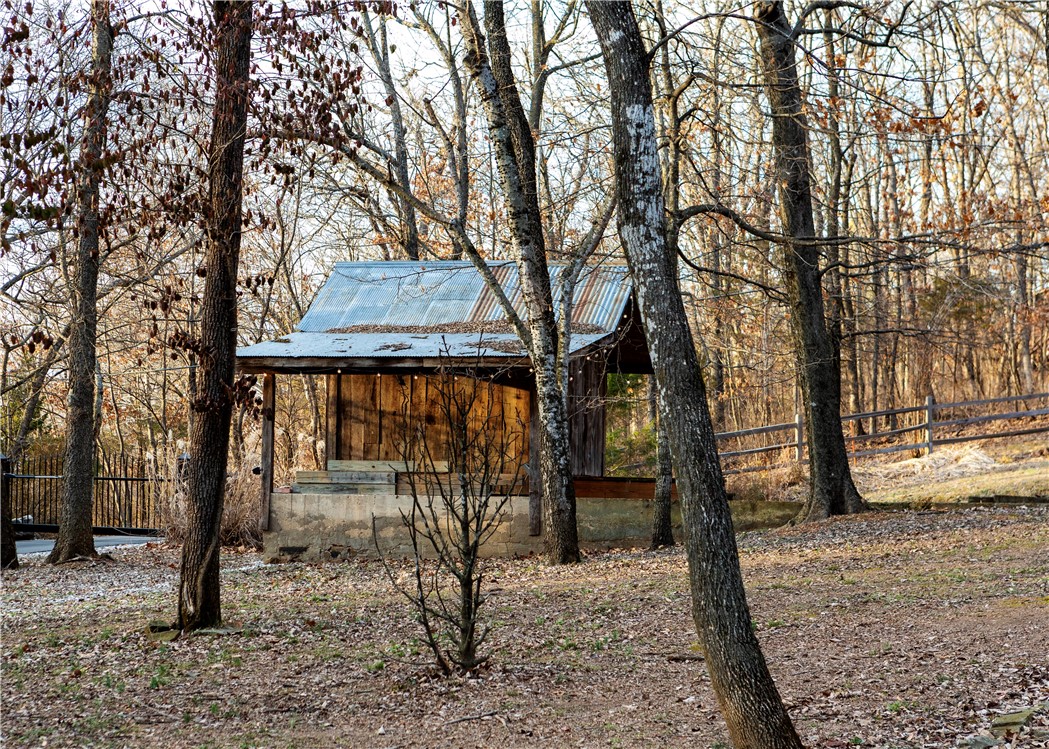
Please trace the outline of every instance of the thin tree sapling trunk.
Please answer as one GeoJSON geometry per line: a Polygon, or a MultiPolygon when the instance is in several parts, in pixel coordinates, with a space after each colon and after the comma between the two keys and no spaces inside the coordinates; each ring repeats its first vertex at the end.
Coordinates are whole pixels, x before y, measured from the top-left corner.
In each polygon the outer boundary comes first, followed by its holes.
{"type": "Polygon", "coordinates": [[[653,503],[653,521],[652,536],[650,545],[652,549],[675,545],[672,526],[672,503],[673,471],[672,456],[666,427],[658,415],[658,399],[656,395],[656,384],[653,378],[649,388],[650,414],[656,434],[656,461],[653,503]]]}

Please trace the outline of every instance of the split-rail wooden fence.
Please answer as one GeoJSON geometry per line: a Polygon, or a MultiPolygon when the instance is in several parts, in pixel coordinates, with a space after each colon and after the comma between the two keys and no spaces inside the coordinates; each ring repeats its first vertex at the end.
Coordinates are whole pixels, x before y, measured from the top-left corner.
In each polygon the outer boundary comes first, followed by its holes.
{"type": "MultiPolygon", "coordinates": [[[[932,396],[928,396],[924,404],[905,408],[876,411],[844,416],[842,420],[849,456],[855,458],[909,451],[916,455],[932,453],[936,447],[978,440],[1012,437],[1049,432],[1049,392],[962,402],[936,403],[932,396]],[[987,429],[993,422],[1008,422],[1003,429],[987,429]],[[983,413],[991,407],[995,412],[983,413]]],[[[720,456],[725,466],[725,474],[767,470],[806,462],[805,425],[801,414],[796,414],[795,421],[717,434],[720,456]],[[778,435],[771,444],[748,445],[748,438],[765,437],[759,441],[769,442],[769,435],[778,435]]]]}

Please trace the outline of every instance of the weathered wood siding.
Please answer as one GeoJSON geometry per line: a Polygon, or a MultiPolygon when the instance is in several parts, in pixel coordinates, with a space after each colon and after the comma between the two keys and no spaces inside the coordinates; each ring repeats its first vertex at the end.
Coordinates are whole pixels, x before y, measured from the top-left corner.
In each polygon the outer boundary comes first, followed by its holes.
{"type": "MultiPolygon", "coordinates": [[[[438,388],[441,379],[432,376],[384,374],[379,375],[328,375],[326,460],[402,460],[407,425],[424,425],[435,460],[447,460],[448,427],[446,418],[442,415],[438,388]]],[[[571,370],[569,409],[573,474],[577,476],[604,476],[606,434],[605,399],[607,392],[604,362],[596,359],[574,363],[571,370]]],[[[477,389],[477,397],[470,418],[475,428],[481,428],[488,413],[497,418],[504,417],[507,431],[521,434],[519,449],[507,471],[527,463],[530,452],[536,448],[531,422],[537,418],[529,391],[522,388],[485,384],[477,389]]],[[[539,484],[531,477],[533,487],[539,484]]]]}
{"type": "MultiPolygon", "coordinates": [[[[417,425],[424,426],[430,451],[434,460],[448,460],[449,429],[446,418],[441,412],[441,378],[422,375],[332,375],[328,377],[329,407],[327,432],[329,442],[328,459],[347,460],[399,461],[403,459],[405,439],[417,425]]],[[[506,471],[513,471],[528,460],[529,394],[523,389],[480,382],[476,388],[475,401],[469,415],[469,422],[474,430],[502,419],[508,435],[517,435],[506,471]]],[[[463,387],[472,387],[472,380],[461,378],[463,387]]]]}
{"type": "Polygon", "coordinates": [[[605,401],[607,393],[607,384],[605,362],[599,357],[574,361],[570,366],[569,397],[569,420],[573,476],[603,476],[605,467],[606,423],[605,401]]]}

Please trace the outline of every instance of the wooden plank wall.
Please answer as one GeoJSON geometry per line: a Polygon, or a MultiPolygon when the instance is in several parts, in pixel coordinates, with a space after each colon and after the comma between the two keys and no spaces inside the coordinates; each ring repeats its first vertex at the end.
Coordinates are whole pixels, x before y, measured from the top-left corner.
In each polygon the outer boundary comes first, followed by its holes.
{"type": "MultiPolygon", "coordinates": [[[[329,459],[398,461],[403,459],[404,441],[410,429],[424,423],[430,448],[435,460],[448,460],[447,448],[450,438],[447,419],[442,413],[438,378],[421,375],[334,375],[338,382],[329,381],[329,404],[337,402],[334,421],[329,416],[329,439],[335,443],[329,459]]],[[[507,432],[521,434],[512,462],[503,472],[511,472],[528,459],[529,398],[528,391],[517,388],[479,383],[476,392],[476,400],[468,418],[473,429],[480,429],[503,417],[507,432]]],[[[472,387],[472,380],[461,378],[463,387],[472,387]]]]}
{"type": "Polygon", "coordinates": [[[607,393],[607,381],[604,361],[597,357],[591,360],[577,360],[571,364],[569,375],[569,420],[573,476],[603,476],[605,464],[606,424],[605,400],[607,393]]]}

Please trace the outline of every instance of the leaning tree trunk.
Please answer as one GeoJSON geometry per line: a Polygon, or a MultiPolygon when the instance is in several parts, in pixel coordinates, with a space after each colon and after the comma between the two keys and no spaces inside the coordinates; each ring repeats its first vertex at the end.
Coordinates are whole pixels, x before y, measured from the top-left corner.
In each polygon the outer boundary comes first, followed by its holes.
{"type": "Polygon", "coordinates": [[[567,362],[558,358],[558,335],[537,191],[534,141],[510,65],[510,49],[504,24],[503,5],[499,0],[488,0],[484,5],[491,55],[490,60],[473,4],[469,2],[462,32],[468,52],[465,62],[477,82],[488,122],[508,213],[508,220],[527,316],[527,330],[519,330],[526,342],[535,373],[540,425],[539,462],[547,522],[545,533],[548,556],[555,565],[580,561],[576,515],[576,501],[571,466],[568,411],[566,398],[567,362]]]}
{"type": "Polygon", "coordinates": [[[60,519],[57,539],[47,561],[60,564],[75,558],[96,556],[93,540],[92,504],[95,461],[95,393],[97,306],[97,289],[100,249],[100,189],[107,132],[107,115],[110,97],[113,30],[110,23],[109,0],[94,0],[92,7],[93,40],[92,64],[79,163],[77,199],[77,247],[72,276],[73,319],[70,324],[67,348],[69,386],[60,519]]]}
{"type": "Polygon", "coordinates": [[[810,458],[810,496],[798,519],[805,522],[869,509],[852,480],[841,422],[840,357],[825,316],[820,268],[820,247],[815,238],[810,177],[811,166],[801,92],[795,61],[795,43],[781,2],[760,2],[755,12],[760,43],[764,84],[772,112],[772,136],[779,195],[779,209],[783,232],[788,237],[783,266],[797,367],[805,400],[810,458]]]}
{"type": "Polygon", "coordinates": [[[209,155],[209,193],[205,258],[206,278],[199,321],[202,350],[198,373],[198,391],[190,406],[196,414],[190,436],[190,460],[188,490],[188,530],[181,561],[177,628],[184,631],[216,626],[221,623],[219,572],[219,533],[223,508],[231,418],[237,323],[236,284],[242,221],[243,156],[250,88],[249,75],[252,3],[220,0],[214,3],[215,33],[214,51],[215,97],[209,155]]]}
{"type": "Polygon", "coordinates": [[[800,748],[801,744],[770,675],[752,626],[699,360],[691,336],[667,245],[665,206],[662,191],[647,55],[629,2],[586,1],[602,51],[610,87],[619,230],[633,279],[658,388],[660,415],[666,426],[679,482],[692,595],[694,620],[715,690],[736,749],[800,748]]]}

